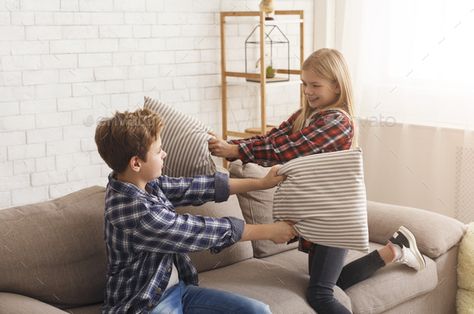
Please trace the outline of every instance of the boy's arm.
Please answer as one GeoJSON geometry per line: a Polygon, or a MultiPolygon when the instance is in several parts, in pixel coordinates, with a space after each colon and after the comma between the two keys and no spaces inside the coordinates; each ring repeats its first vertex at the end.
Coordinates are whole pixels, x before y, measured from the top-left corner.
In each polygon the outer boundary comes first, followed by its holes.
{"type": "Polygon", "coordinates": [[[281,165],[276,165],[271,168],[267,175],[263,178],[230,178],[229,180],[230,194],[237,194],[255,190],[262,190],[271,188],[275,186],[284,180],[284,176],[277,175],[277,172],[281,165]]]}
{"type": "Polygon", "coordinates": [[[111,221],[111,224],[121,229],[130,234],[136,248],[139,250],[164,253],[184,253],[204,250],[209,249],[216,251],[233,244],[241,239],[245,224],[243,220],[231,217],[216,218],[186,214],[179,214],[163,203],[145,204],[137,199],[133,210],[129,210],[130,214],[125,216],[130,217],[129,221],[123,219],[111,221]],[[134,219],[137,215],[139,219],[134,219]]]}
{"type": "Polygon", "coordinates": [[[137,248],[143,250],[154,252],[169,253],[185,253],[205,250],[210,249],[212,253],[216,253],[238,241],[261,240],[270,240],[276,243],[285,243],[296,236],[297,234],[291,223],[281,221],[270,224],[255,225],[245,224],[242,220],[231,217],[217,218],[187,215],[179,215],[173,212],[168,212],[167,217],[160,217],[152,215],[141,221],[134,232],[134,238],[137,242],[137,248]]]}
{"type": "Polygon", "coordinates": [[[154,205],[152,209],[142,208],[146,213],[130,231],[133,233],[133,238],[137,249],[154,252],[169,253],[184,253],[209,249],[215,253],[239,241],[266,239],[271,240],[277,243],[283,243],[294,237],[297,234],[291,225],[284,222],[277,222],[272,224],[262,225],[246,225],[242,220],[232,217],[216,218],[200,216],[195,216],[187,214],[180,215],[173,211],[163,208],[159,208],[161,205],[154,205]]]}
{"type": "Polygon", "coordinates": [[[224,173],[218,172],[212,176],[199,176],[188,178],[175,178],[164,176],[159,177],[157,180],[150,182],[150,186],[155,190],[153,194],[158,194],[158,187],[163,192],[168,199],[174,206],[201,205],[204,203],[211,201],[222,202],[227,200],[229,195],[228,175],[224,173]]]}
{"type": "Polygon", "coordinates": [[[257,240],[270,240],[276,243],[285,243],[292,239],[298,235],[293,226],[293,222],[280,221],[270,224],[262,224],[256,225],[246,224],[240,241],[257,240]]]}
{"type": "Polygon", "coordinates": [[[155,189],[154,183],[158,185],[166,196],[174,206],[199,205],[209,201],[223,202],[228,199],[229,194],[237,194],[255,190],[267,189],[275,186],[283,180],[284,176],[276,175],[280,166],[274,166],[264,178],[229,179],[226,174],[218,172],[213,176],[199,176],[192,178],[174,178],[163,176],[150,185],[155,189]]]}

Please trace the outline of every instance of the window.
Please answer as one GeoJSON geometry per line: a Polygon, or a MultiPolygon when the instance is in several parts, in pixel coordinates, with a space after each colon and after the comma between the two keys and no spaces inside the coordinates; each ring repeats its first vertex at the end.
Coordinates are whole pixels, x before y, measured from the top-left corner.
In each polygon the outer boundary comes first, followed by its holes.
{"type": "Polygon", "coordinates": [[[474,1],[422,0],[362,0],[360,1],[339,1],[336,13],[336,25],[340,30],[336,39],[340,50],[344,53],[351,68],[359,116],[374,119],[390,119],[397,122],[469,129],[474,129],[474,1]]]}

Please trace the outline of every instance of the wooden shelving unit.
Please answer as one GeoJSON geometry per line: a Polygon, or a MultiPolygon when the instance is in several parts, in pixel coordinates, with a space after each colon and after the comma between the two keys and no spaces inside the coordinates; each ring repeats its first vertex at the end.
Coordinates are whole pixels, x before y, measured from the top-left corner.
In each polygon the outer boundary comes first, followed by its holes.
{"type": "MultiPolygon", "coordinates": [[[[280,74],[301,75],[301,66],[304,59],[304,11],[300,10],[291,10],[275,11],[275,12],[275,20],[269,21],[265,21],[265,17],[264,12],[255,11],[237,12],[220,12],[220,19],[221,51],[221,65],[222,105],[222,137],[226,140],[230,137],[242,138],[265,134],[268,129],[266,114],[266,86],[269,81],[266,77],[265,68],[265,44],[264,37],[265,25],[274,25],[279,23],[277,16],[294,16],[300,19],[288,19],[282,20],[282,23],[299,23],[300,47],[300,60],[299,69],[275,69],[276,74],[280,74]],[[259,17],[259,27],[260,73],[231,72],[226,70],[226,38],[225,27],[226,23],[233,24],[239,23],[239,21],[228,22],[227,18],[234,17],[236,21],[240,17],[259,17]],[[256,82],[250,84],[259,84],[260,88],[260,126],[243,131],[231,130],[228,129],[227,82],[227,77],[233,77],[244,78],[256,82]]],[[[303,97],[302,90],[300,88],[300,102],[302,105],[303,97]]]]}

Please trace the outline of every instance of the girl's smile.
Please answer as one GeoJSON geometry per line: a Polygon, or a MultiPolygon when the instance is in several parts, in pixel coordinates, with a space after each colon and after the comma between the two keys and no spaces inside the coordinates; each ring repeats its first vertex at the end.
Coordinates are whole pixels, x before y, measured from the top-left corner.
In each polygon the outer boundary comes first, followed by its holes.
{"type": "Polygon", "coordinates": [[[340,90],[338,84],[319,77],[314,72],[307,70],[303,70],[301,75],[301,79],[303,83],[303,87],[304,93],[309,105],[313,109],[322,109],[336,103],[338,99],[340,94],[340,90]]]}

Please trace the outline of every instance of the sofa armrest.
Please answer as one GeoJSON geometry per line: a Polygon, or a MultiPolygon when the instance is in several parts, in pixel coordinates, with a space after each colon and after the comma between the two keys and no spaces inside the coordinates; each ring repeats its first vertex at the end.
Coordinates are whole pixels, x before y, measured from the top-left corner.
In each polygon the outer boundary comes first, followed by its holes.
{"type": "Polygon", "coordinates": [[[452,247],[459,243],[466,230],[466,225],[455,219],[447,216],[425,210],[415,208],[368,201],[368,219],[369,235],[370,241],[385,244],[393,234],[402,225],[406,227],[413,233],[416,238],[418,247],[422,253],[432,258],[436,258],[443,254],[452,247]]]}
{"type": "Polygon", "coordinates": [[[0,292],[0,313],[30,314],[32,313],[41,314],[66,314],[68,313],[59,309],[48,304],[32,298],[17,294],[12,293],[0,292]]]}

